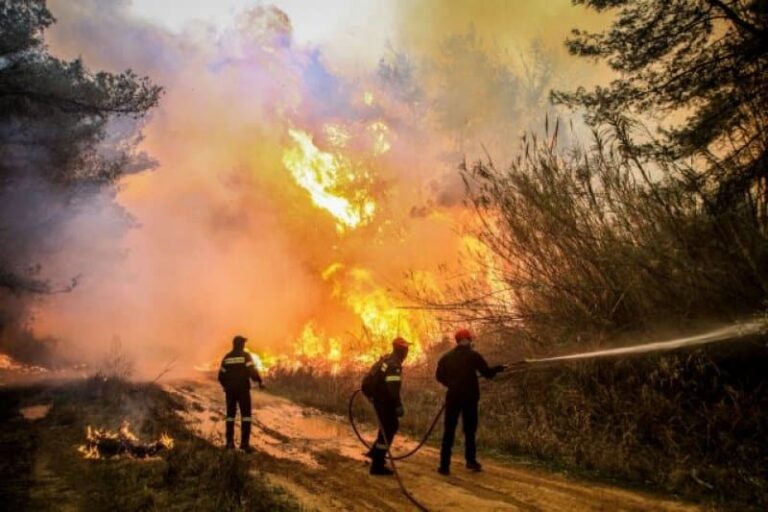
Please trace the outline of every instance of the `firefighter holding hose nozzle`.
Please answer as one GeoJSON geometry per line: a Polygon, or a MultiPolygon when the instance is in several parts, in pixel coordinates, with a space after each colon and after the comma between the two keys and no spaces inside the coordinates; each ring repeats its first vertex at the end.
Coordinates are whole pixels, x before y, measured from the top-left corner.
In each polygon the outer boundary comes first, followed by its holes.
{"type": "Polygon", "coordinates": [[[253,450],[249,444],[251,428],[251,411],[250,380],[257,382],[260,388],[264,388],[263,382],[250,352],[245,349],[247,338],[238,335],[233,338],[233,350],[226,354],[223,359],[219,370],[218,379],[225,391],[226,403],[226,449],[234,449],[234,428],[236,414],[239,406],[241,417],[241,449],[245,452],[250,454],[253,450]]]}
{"type": "Polygon", "coordinates": [[[393,471],[384,465],[388,448],[399,428],[399,418],[403,416],[404,412],[400,396],[402,376],[402,364],[407,356],[410,344],[400,336],[392,341],[392,352],[380,358],[371,368],[364,378],[361,388],[362,392],[373,404],[379,423],[379,431],[375,442],[368,454],[372,461],[370,468],[370,475],[392,475],[393,471]]]}
{"type": "Polygon", "coordinates": [[[444,421],[444,432],[441,447],[439,473],[446,476],[450,474],[450,460],[458,419],[462,416],[462,424],[465,437],[465,454],[466,466],[469,470],[477,472],[482,471],[482,466],[477,462],[475,437],[478,423],[478,414],[479,390],[478,373],[489,379],[506,369],[506,365],[489,366],[483,357],[472,347],[473,337],[468,329],[460,329],[455,334],[456,347],[444,354],[439,361],[436,372],[436,379],[447,388],[444,421]]]}

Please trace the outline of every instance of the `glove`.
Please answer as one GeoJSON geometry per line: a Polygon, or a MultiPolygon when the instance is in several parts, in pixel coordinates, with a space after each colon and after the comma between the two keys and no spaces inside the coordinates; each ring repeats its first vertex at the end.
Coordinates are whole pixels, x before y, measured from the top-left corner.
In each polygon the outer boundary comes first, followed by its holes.
{"type": "Polygon", "coordinates": [[[503,365],[503,364],[501,365],[497,365],[493,367],[494,372],[499,373],[504,371],[507,369],[507,365],[503,365]]]}
{"type": "Polygon", "coordinates": [[[404,409],[402,405],[398,405],[396,409],[396,414],[398,418],[403,417],[404,415],[404,409]]]}

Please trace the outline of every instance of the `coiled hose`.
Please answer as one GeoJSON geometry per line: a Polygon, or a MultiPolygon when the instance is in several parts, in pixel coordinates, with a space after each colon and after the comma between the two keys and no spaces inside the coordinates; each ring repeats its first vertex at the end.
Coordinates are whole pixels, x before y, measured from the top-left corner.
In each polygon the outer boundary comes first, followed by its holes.
{"type": "MultiPolygon", "coordinates": [[[[426,433],[416,446],[405,454],[394,456],[390,455],[390,459],[397,461],[409,458],[421,449],[430,437],[445,409],[445,405],[444,403],[432,421],[426,433]]],[[[356,397],[358,396],[361,390],[357,388],[350,397],[348,407],[348,416],[350,424],[355,434],[361,443],[369,450],[373,447],[362,436],[355,422],[353,414],[353,408],[356,397]]]]}
{"type": "MultiPolygon", "coordinates": [[[[402,492],[411,503],[417,508],[423,512],[428,512],[428,509],[422,504],[408,491],[399,475],[395,462],[410,457],[420,450],[426,442],[432,433],[444,411],[446,405],[443,405],[435,416],[426,433],[417,445],[407,453],[397,456],[392,456],[390,440],[387,438],[378,414],[374,411],[379,429],[384,438],[384,441],[387,446],[387,458],[390,460],[395,478],[402,492]]],[[[362,436],[358,429],[354,419],[353,410],[354,402],[361,389],[356,389],[350,397],[348,407],[348,416],[350,424],[355,434],[362,444],[370,451],[373,447],[362,436]]]]}
{"type": "Polygon", "coordinates": [[[405,486],[400,476],[395,463],[395,459],[392,457],[390,440],[388,439],[378,414],[375,411],[375,414],[379,428],[387,448],[387,455],[390,460],[395,478],[402,492],[411,503],[422,512],[429,512],[427,508],[416,499],[405,486]]]}

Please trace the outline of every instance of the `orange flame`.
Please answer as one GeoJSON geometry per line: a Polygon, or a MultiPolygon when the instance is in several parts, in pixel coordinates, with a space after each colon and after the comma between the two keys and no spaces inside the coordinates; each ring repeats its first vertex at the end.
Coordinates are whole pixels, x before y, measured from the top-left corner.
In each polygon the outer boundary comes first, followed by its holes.
{"type": "MultiPolygon", "coordinates": [[[[350,160],[341,154],[324,152],[316,147],[311,135],[301,130],[291,129],[288,132],[296,145],[283,151],[283,163],[297,183],[309,193],[312,201],[316,206],[328,212],[336,219],[338,232],[342,232],[346,229],[353,229],[370,223],[376,210],[376,204],[363,187],[357,186],[368,177],[364,170],[356,168],[350,160]]],[[[332,132],[340,144],[345,144],[343,132],[333,128],[332,132]]]]}
{"type": "Polygon", "coordinates": [[[77,447],[77,451],[86,459],[99,459],[104,457],[121,456],[119,455],[146,457],[154,455],[161,450],[174,448],[174,440],[166,433],[162,433],[157,441],[145,444],[140,443],[139,439],[132,431],[129,423],[125,420],[117,431],[107,429],[95,428],[89,425],[86,428],[86,443],[77,447]]]}
{"type": "Polygon", "coordinates": [[[316,327],[315,321],[307,321],[294,344],[296,355],[305,360],[309,360],[336,369],[342,364],[371,364],[382,354],[390,350],[390,343],[397,336],[403,337],[412,343],[411,357],[420,358],[436,330],[436,322],[430,316],[401,309],[396,298],[387,290],[377,285],[370,271],[360,268],[346,269],[342,263],[334,263],[322,272],[323,279],[332,283],[333,287],[332,296],[358,318],[361,329],[360,339],[351,335],[344,339],[334,336],[329,336],[316,327]]]}

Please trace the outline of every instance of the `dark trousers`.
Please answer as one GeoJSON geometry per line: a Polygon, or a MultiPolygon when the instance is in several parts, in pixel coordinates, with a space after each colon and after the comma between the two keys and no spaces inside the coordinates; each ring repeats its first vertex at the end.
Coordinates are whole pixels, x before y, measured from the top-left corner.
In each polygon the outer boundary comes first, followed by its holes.
{"type": "Polygon", "coordinates": [[[447,397],[446,402],[444,421],[444,431],[441,448],[440,463],[441,467],[446,468],[450,467],[451,453],[454,442],[456,429],[459,417],[462,416],[462,423],[465,439],[465,458],[466,462],[476,462],[476,434],[478,423],[478,401],[473,399],[466,399],[447,397]]]}
{"type": "Polygon", "coordinates": [[[399,428],[399,420],[396,413],[396,408],[393,404],[377,402],[375,400],[373,404],[380,423],[380,427],[376,441],[371,451],[372,463],[372,467],[383,467],[385,464],[385,459],[387,451],[387,442],[391,445],[396,434],[399,428]]]}
{"type": "Polygon", "coordinates": [[[226,400],[226,440],[227,446],[234,446],[234,425],[238,406],[241,414],[241,447],[248,447],[251,429],[251,415],[252,409],[251,402],[250,389],[246,388],[245,389],[225,390],[226,400]]]}

